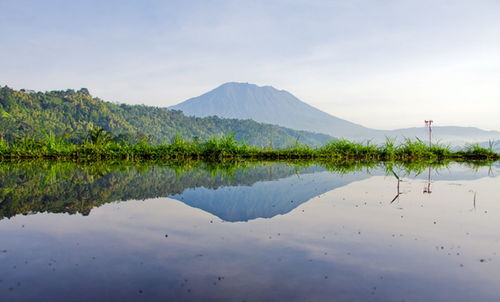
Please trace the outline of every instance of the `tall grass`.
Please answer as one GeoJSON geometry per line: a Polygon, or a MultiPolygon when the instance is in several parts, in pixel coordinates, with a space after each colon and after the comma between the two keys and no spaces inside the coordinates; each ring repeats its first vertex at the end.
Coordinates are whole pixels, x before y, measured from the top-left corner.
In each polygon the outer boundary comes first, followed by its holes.
{"type": "Polygon", "coordinates": [[[112,135],[101,129],[94,129],[89,132],[88,139],[81,144],[70,143],[64,138],[45,132],[42,138],[25,137],[9,142],[0,138],[0,159],[15,158],[72,158],[95,159],[156,159],[179,158],[195,158],[218,159],[231,158],[254,159],[312,159],[335,160],[360,160],[364,161],[383,160],[442,160],[446,159],[459,160],[499,160],[499,154],[494,152],[492,147],[484,148],[476,144],[459,151],[453,151],[447,146],[435,144],[430,147],[421,141],[414,141],[407,139],[404,143],[397,145],[389,138],[383,145],[376,145],[369,142],[363,144],[342,140],[332,141],[321,147],[315,148],[305,145],[295,144],[283,149],[274,149],[269,147],[261,148],[236,141],[234,135],[226,135],[218,138],[213,137],[205,141],[193,140],[187,140],[179,135],[175,136],[171,142],[158,145],[152,145],[144,141],[132,144],[122,141],[115,141],[112,135]]]}
{"type": "Polygon", "coordinates": [[[491,141],[488,148],[481,147],[481,146],[477,144],[473,144],[468,146],[463,150],[457,151],[457,155],[462,158],[465,159],[484,159],[497,158],[498,160],[499,154],[495,153],[493,149],[493,144],[491,141]]]}

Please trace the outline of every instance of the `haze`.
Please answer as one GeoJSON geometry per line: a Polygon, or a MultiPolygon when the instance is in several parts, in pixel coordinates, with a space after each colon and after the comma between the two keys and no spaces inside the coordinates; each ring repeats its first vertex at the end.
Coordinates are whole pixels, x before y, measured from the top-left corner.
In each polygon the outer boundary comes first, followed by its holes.
{"type": "Polygon", "coordinates": [[[304,101],[329,113],[368,127],[387,129],[422,126],[424,119],[434,119],[436,125],[474,126],[490,130],[500,130],[500,1],[181,1],[45,1],[14,1],[0,0],[0,33],[2,40],[0,50],[0,85],[39,90],[47,90],[88,87],[93,95],[116,102],[137,103],[167,107],[208,91],[225,82],[234,81],[268,85],[289,91],[304,101]]]}

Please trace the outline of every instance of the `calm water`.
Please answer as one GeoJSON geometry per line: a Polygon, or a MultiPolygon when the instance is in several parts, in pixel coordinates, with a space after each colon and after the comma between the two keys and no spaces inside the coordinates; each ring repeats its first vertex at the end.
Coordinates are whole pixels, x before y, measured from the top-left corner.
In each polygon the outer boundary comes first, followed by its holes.
{"type": "Polygon", "coordinates": [[[37,162],[0,164],[0,301],[396,301],[500,301],[500,164],[477,167],[456,164],[428,167],[387,167],[382,164],[369,167],[275,164],[266,163],[210,165],[201,163],[124,165],[100,163],[86,164],[37,162]]]}

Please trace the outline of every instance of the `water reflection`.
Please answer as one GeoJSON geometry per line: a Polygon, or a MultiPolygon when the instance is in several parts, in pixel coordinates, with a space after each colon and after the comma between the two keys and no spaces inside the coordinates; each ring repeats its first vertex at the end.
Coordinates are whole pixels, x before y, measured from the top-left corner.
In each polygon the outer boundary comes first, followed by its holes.
{"type": "Polygon", "coordinates": [[[363,166],[355,164],[328,168],[314,163],[247,163],[235,162],[222,165],[200,162],[148,164],[126,165],[113,163],[97,162],[81,164],[66,162],[23,162],[0,164],[0,218],[44,212],[88,215],[92,209],[110,202],[170,196],[187,204],[211,213],[226,221],[245,221],[257,218],[268,218],[289,212],[301,204],[318,195],[357,180],[369,177],[370,173],[382,173],[381,168],[374,167],[368,168],[369,172],[347,173],[352,170],[363,170],[363,166]]]}
{"type": "Polygon", "coordinates": [[[461,165],[407,167],[379,164],[368,167],[302,163],[261,163],[216,165],[198,162],[124,165],[99,163],[87,164],[38,162],[0,165],[0,237],[0,301],[260,301],[444,301],[498,301],[500,293],[497,285],[500,279],[500,241],[498,237],[500,214],[498,164],[481,167],[461,165]],[[422,188],[432,182],[432,194],[422,194],[422,188]],[[397,187],[397,200],[389,203],[397,187]]]}
{"type": "MultiPolygon", "coordinates": [[[[431,177],[431,166],[416,165],[412,166],[399,166],[379,164],[364,165],[357,163],[338,165],[302,162],[296,163],[250,163],[232,162],[221,164],[198,162],[172,162],[132,164],[101,162],[82,163],[38,161],[34,162],[6,163],[0,164],[0,219],[12,217],[19,214],[27,215],[42,212],[77,214],[88,215],[93,208],[112,202],[140,199],[141,200],[167,196],[210,213],[225,221],[246,221],[258,218],[269,218],[287,213],[312,198],[339,187],[377,175],[394,175],[397,185],[397,192],[391,203],[400,197],[400,175],[407,175],[417,178],[423,176],[423,171],[427,171],[427,182],[424,188],[424,193],[430,193],[431,177]]],[[[449,173],[447,164],[435,164],[436,179],[458,178],[471,179],[492,176],[494,165],[488,165],[481,169],[455,165],[453,173],[449,173]]]]}
{"type": "Polygon", "coordinates": [[[431,188],[431,167],[428,167],[427,176],[427,182],[423,190],[423,193],[426,194],[430,194],[432,193],[431,188]]]}
{"type": "MultiPolygon", "coordinates": [[[[352,174],[341,174],[329,172],[317,165],[309,169],[297,171],[296,174],[290,175],[283,174],[278,178],[271,181],[265,180],[258,181],[248,186],[233,185],[221,187],[215,190],[203,186],[185,189],[182,193],[168,196],[174,199],[181,201],[190,206],[201,209],[214,215],[223,220],[232,222],[241,221],[246,221],[258,218],[268,218],[288,213],[302,204],[317,196],[353,182],[368,178],[370,174],[363,172],[352,174]]],[[[375,173],[381,171],[371,171],[375,173]]]]}

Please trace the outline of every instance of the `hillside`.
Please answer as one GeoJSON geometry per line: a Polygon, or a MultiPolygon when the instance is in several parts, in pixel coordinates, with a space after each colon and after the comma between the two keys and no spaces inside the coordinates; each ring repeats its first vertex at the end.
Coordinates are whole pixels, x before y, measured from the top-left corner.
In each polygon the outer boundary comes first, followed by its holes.
{"type": "Polygon", "coordinates": [[[299,143],[318,146],[334,138],[327,135],[293,130],[274,125],[268,125],[249,120],[224,119],[217,117],[198,118],[186,116],[179,111],[141,105],[131,105],[110,103],[91,96],[87,89],[62,91],[38,92],[17,91],[7,87],[0,87],[0,136],[10,140],[24,136],[42,136],[43,131],[52,132],[60,136],[64,135],[73,141],[80,141],[84,139],[89,129],[95,125],[114,134],[117,138],[133,142],[140,140],[146,140],[155,143],[168,142],[178,134],[189,139],[197,138],[203,140],[213,136],[233,133],[238,141],[244,141],[252,145],[282,147],[295,143],[298,138],[299,143]]]}
{"type": "MultiPolygon", "coordinates": [[[[186,115],[199,117],[214,116],[229,118],[251,119],[255,121],[274,124],[298,130],[304,130],[327,134],[337,137],[357,141],[363,141],[370,140],[376,143],[382,143],[387,136],[393,138],[400,142],[405,138],[427,140],[428,134],[424,127],[400,129],[394,130],[380,130],[367,128],[336,117],[311,106],[303,102],[289,92],[282,90],[278,90],[270,86],[261,87],[253,84],[231,82],[222,85],[200,96],[189,99],[170,108],[183,111],[186,115]]],[[[500,131],[485,131],[477,128],[469,127],[443,126],[445,127],[434,127],[433,137],[436,142],[455,145],[462,145],[466,143],[481,142],[500,139],[500,131]]]]}

